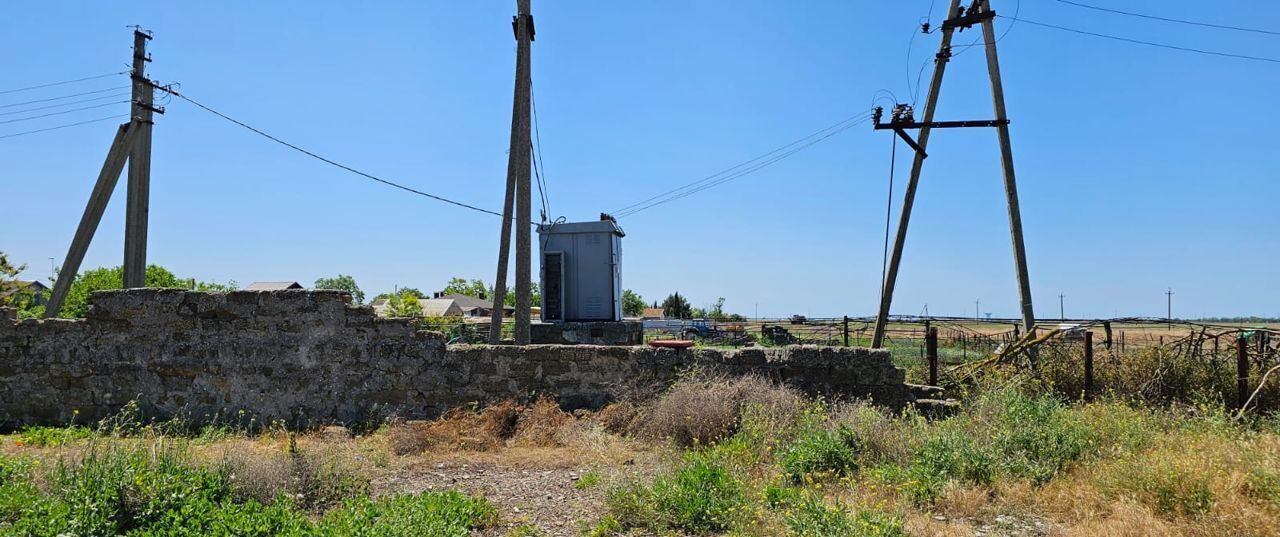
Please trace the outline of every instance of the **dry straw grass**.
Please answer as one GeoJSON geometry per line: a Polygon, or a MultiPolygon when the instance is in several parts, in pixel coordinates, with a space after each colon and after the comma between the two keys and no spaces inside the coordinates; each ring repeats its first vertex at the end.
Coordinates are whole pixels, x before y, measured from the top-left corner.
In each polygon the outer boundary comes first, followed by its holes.
{"type": "Polygon", "coordinates": [[[648,437],[667,440],[684,447],[712,444],[733,434],[740,424],[740,419],[745,409],[752,408],[757,417],[775,423],[792,423],[805,404],[803,397],[793,389],[777,385],[766,379],[753,376],[730,377],[702,371],[693,371],[674,385],[653,404],[645,415],[642,430],[648,437]]]}

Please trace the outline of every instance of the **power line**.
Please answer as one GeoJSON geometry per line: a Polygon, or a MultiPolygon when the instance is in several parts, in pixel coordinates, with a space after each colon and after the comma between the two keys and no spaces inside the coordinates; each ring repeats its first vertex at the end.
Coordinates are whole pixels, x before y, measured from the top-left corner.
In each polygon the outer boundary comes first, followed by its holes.
{"type": "Polygon", "coordinates": [[[0,139],[4,139],[9,138],[32,134],[89,124],[109,120],[129,117],[129,114],[121,114],[67,124],[51,127],[10,134],[6,135],[0,135],[0,139]]]}
{"type": "Polygon", "coordinates": [[[50,87],[98,79],[130,73],[127,71],[122,71],[75,79],[49,83],[0,91],[0,95],[50,87]]]}
{"type": "Polygon", "coordinates": [[[629,210],[668,196],[677,195],[689,189],[696,189],[705,183],[714,181],[728,174],[736,173],[739,169],[748,167],[759,161],[764,160],[834,129],[842,127],[847,128],[870,116],[870,112],[864,112],[813,132],[801,138],[763,154],[677,188],[669,190],[614,211],[615,215],[633,212],[629,210]]]}
{"type": "Polygon", "coordinates": [[[531,86],[530,91],[530,97],[535,138],[535,143],[531,150],[531,159],[534,165],[533,168],[539,193],[540,200],[542,207],[542,221],[546,221],[550,218],[549,200],[549,196],[546,183],[545,172],[545,166],[541,154],[540,131],[537,114],[536,101],[534,97],[534,93],[531,86]]]}
{"type": "Polygon", "coordinates": [[[1220,29],[1271,35],[1280,35],[1280,31],[1275,31],[1211,23],[1181,19],[1177,19],[1141,13],[1125,11],[1082,3],[1068,0],[1057,0],[1058,2],[1082,8],[1122,15],[1167,22],[1220,29]]]}
{"type": "Polygon", "coordinates": [[[1280,63],[1280,59],[1239,54],[1193,48],[1141,40],[1066,27],[1019,18],[997,15],[999,17],[1014,20],[1037,26],[1045,27],[1080,34],[1125,42],[1200,54],[1273,63],[1280,63]]]}
{"type": "Polygon", "coordinates": [[[0,124],[6,124],[43,118],[57,115],[61,115],[86,110],[100,108],[118,104],[129,103],[129,100],[118,101],[83,107],[67,110],[7,120],[0,121],[0,124]]]}
{"type": "Polygon", "coordinates": [[[130,89],[130,85],[118,87],[106,88],[92,91],[77,93],[55,97],[39,99],[22,102],[0,105],[0,108],[9,108],[13,107],[47,102],[82,96],[109,92],[130,89]]]}
{"type": "Polygon", "coordinates": [[[468,204],[425,192],[385,179],[370,174],[340,163],[286,141],[216,110],[170,88],[158,86],[156,88],[173,95],[225,120],[237,125],[276,143],[289,148],[320,161],[349,172],[377,182],[415,194],[446,203],[475,211],[502,217],[502,213],[481,208],[468,204]]]}
{"type": "Polygon", "coordinates": [[[24,109],[15,110],[0,112],[0,116],[18,114],[42,110],[58,108],[91,102],[100,101],[106,99],[122,97],[130,94],[129,91],[120,93],[79,100],[24,109]]]}
{"type": "Polygon", "coordinates": [[[643,202],[630,206],[634,208],[614,212],[616,216],[628,216],[667,203],[683,198],[737,179],[774,164],[835,135],[846,131],[870,118],[870,113],[865,113],[822,130],[822,135],[816,138],[812,135],[750,160],[721,172],[661,195],[650,198],[650,203],[643,202]],[[761,162],[750,164],[765,157],[769,158],[761,162]],[[726,171],[738,169],[743,168],[725,175],[726,171]],[[718,176],[720,177],[710,182],[705,181],[718,176]],[[777,152],[786,149],[782,154],[777,152]],[[795,146],[802,141],[802,145],[795,146]]]}

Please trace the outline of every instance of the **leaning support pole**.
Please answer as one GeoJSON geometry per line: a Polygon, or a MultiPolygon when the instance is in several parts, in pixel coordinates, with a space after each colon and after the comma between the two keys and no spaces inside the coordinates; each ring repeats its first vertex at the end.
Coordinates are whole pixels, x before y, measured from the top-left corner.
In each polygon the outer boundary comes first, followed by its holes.
{"type": "Polygon", "coordinates": [[[44,314],[46,318],[56,317],[60,312],[67,294],[108,203],[135,142],[136,130],[132,122],[120,125],[88,201],[83,215],[66,256],[44,314]]]}
{"type": "MultiPolygon", "coordinates": [[[[1034,328],[1035,322],[1020,212],[1019,203],[1005,103],[996,46],[993,18],[987,18],[982,22],[982,26],[986,55],[996,119],[999,123],[996,128],[1000,147],[1004,182],[1007,200],[1010,231],[1020,297],[1020,307],[1024,331],[1030,333],[1034,328]]],[[[979,1],[979,12],[987,12],[991,11],[988,1],[979,1]]]]}
{"type": "MultiPolygon", "coordinates": [[[[927,126],[921,126],[916,144],[921,148],[915,154],[909,180],[904,193],[903,205],[895,237],[894,246],[883,286],[871,347],[881,348],[884,336],[912,209],[931,129],[927,126]]],[[[923,124],[933,121],[945,69],[950,57],[950,46],[954,30],[950,27],[944,27],[922,119],[923,124]]],[[[947,13],[948,19],[958,16],[960,0],[952,0],[947,13]]]]}

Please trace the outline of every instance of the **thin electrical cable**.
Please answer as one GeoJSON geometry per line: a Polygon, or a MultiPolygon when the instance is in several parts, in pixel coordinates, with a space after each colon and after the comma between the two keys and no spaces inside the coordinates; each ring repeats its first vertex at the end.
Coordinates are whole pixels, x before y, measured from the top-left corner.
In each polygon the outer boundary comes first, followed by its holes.
{"type": "Polygon", "coordinates": [[[98,122],[129,117],[129,114],[120,114],[67,124],[51,127],[4,135],[0,135],[0,139],[4,139],[39,133],[79,126],[98,122]]]}
{"type": "Polygon", "coordinates": [[[620,217],[632,215],[645,210],[667,203],[678,200],[751,174],[759,170],[785,159],[818,143],[847,130],[869,119],[871,114],[865,114],[864,116],[848,123],[818,138],[761,162],[723,177],[712,182],[703,184],[693,189],[678,193],[626,211],[618,211],[615,215],[620,217]]]}
{"type": "Polygon", "coordinates": [[[884,242],[882,258],[882,275],[879,301],[883,301],[884,286],[887,276],[887,265],[893,198],[893,191],[895,175],[897,136],[891,136],[892,140],[891,145],[891,157],[889,171],[888,191],[886,209],[884,242]]]}
{"type": "Polygon", "coordinates": [[[546,180],[545,165],[541,153],[540,130],[534,93],[531,86],[530,91],[530,96],[535,137],[535,145],[531,157],[535,163],[534,171],[538,181],[538,185],[543,212],[543,221],[550,217],[549,196],[546,180]]]}
{"type": "Polygon", "coordinates": [[[666,191],[649,198],[615,210],[613,214],[617,214],[627,210],[667,196],[675,194],[687,189],[692,189],[705,182],[712,181],[724,175],[732,173],[741,168],[749,166],[756,162],[770,157],[775,154],[786,150],[796,145],[823,134],[832,129],[837,128],[851,121],[861,118],[870,116],[871,111],[864,111],[855,116],[850,117],[818,130],[785,145],[702,178],[677,188],[666,191]]]}
{"type": "Polygon", "coordinates": [[[826,139],[849,129],[870,118],[869,114],[859,120],[850,123],[817,139],[761,162],[712,182],[704,184],[698,187],[634,209],[619,212],[616,216],[624,216],[634,214],[647,209],[692,195],[750,174],[791,156],[826,139]]]}
{"type": "Polygon", "coordinates": [[[996,15],[1001,18],[1007,18],[1037,26],[1055,29],[1063,31],[1119,41],[1155,47],[1207,55],[1272,63],[1280,63],[1280,59],[1224,52],[1173,45],[1136,39],[1094,32],[1039,22],[1023,18],[1015,19],[1011,17],[996,15]]]}
{"type": "Polygon", "coordinates": [[[1271,35],[1280,35],[1280,31],[1276,31],[1220,24],[1209,23],[1182,19],[1177,19],[1141,13],[1125,11],[1066,0],[1055,0],[1061,3],[1083,8],[1105,12],[1153,20],[1220,29],[1271,35]]]}
{"type": "MultiPolygon", "coordinates": [[[[1017,1],[1013,17],[1004,17],[1012,20],[1013,21],[997,38],[995,43],[998,43],[1005,38],[1013,28],[1018,20],[1017,18],[1020,14],[1021,4],[1021,0],[1017,1]]],[[[965,52],[970,48],[978,45],[982,38],[980,35],[971,43],[957,47],[955,47],[961,49],[951,57],[956,57],[965,52]]]]}
{"type": "Polygon", "coordinates": [[[22,102],[0,105],[0,108],[9,108],[31,104],[35,104],[65,99],[94,94],[130,89],[130,86],[123,86],[119,87],[107,88],[97,90],[72,94],[56,97],[39,99],[22,102]]]}
{"type": "Polygon", "coordinates": [[[23,109],[0,112],[0,116],[11,115],[49,109],[53,109],[91,102],[100,101],[106,99],[122,97],[130,94],[130,92],[124,92],[115,94],[80,100],[23,109]]]}
{"type": "Polygon", "coordinates": [[[77,112],[81,111],[131,102],[127,100],[122,101],[110,102],[96,105],[49,113],[1,121],[0,124],[7,124],[31,120],[77,112]]]}
{"type": "Polygon", "coordinates": [[[174,90],[161,87],[160,89],[225,120],[237,125],[276,143],[330,165],[371,180],[415,194],[453,205],[475,211],[502,217],[502,213],[489,210],[418,190],[392,181],[381,178],[340,163],[293,144],[216,110],[174,90]]]}
{"type": "MultiPolygon", "coordinates": [[[[747,168],[736,171],[709,183],[703,183],[690,190],[685,190],[679,193],[664,197],[659,196],[651,199],[663,198],[650,203],[632,209],[615,212],[615,216],[625,216],[637,213],[644,210],[689,196],[753,173],[799,152],[838,133],[843,132],[863,121],[869,119],[869,113],[859,121],[851,123],[820,138],[816,139],[759,163],[754,164],[747,168]]],[[[682,188],[687,188],[697,183],[682,188]]]]}
{"type": "Polygon", "coordinates": [[[32,90],[92,80],[129,73],[129,71],[123,71],[119,72],[109,73],[76,79],[37,85],[0,91],[0,95],[32,90]]]}

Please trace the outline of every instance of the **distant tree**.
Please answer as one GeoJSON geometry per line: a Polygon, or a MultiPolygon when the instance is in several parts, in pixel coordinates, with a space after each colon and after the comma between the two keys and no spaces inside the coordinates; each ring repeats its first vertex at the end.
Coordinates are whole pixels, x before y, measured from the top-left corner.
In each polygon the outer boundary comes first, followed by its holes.
{"type": "Polygon", "coordinates": [[[389,297],[387,306],[386,315],[389,317],[403,317],[418,318],[422,316],[423,312],[418,296],[412,293],[403,291],[398,294],[394,294],[389,297]]]}
{"type": "Polygon", "coordinates": [[[662,303],[663,312],[665,317],[682,319],[687,318],[692,318],[692,309],[687,299],[676,292],[667,297],[662,303]]]}
{"type": "Polygon", "coordinates": [[[694,307],[689,313],[688,318],[695,319],[708,319],[708,313],[706,309],[694,307]]]}
{"type": "Polygon", "coordinates": [[[622,305],[624,316],[637,317],[643,314],[646,304],[641,296],[630,289],[625,289],[622,294],[622,305]]]}
{"type": "Polygon", "coordinates": [[[0,251],[0,306],[13,308],[17,310],[18,319],[26,319],[43,317],[44,311],[44,304],[48,297],[49,291],[44,291],[42,297],[40,297],[25,286],[18,284],[17,276],[25,269],[25,265],[14,266],[8,260],[6,254],[0,251]],[[37,300],[44,297],[45,300],[37,300]]]}
{"type": "Polygon", "coordinates": [[[428,297],[418,289],[409,287],[404,288],[399,288],[397,293],[385,292],[379,294],[373,297],[372,301],[375,301],[383,299],[390,299],[395,294],[409,294],[414,296],[419,299],[428,297]]]}
{"type": "MultiPolygon", "coordinates": [[[[531,282],[530,301],[531,306],[536,307],[540,307],[541,299],[540,285],[536,282],[531,282]]],[[[504,304],[509,307],[515,307],[515,297],[514,288],[509,288],[504,298],[504,304]]]]}
{"type": "Polygon", "coordinates": [[[726,315],[723,310],[725,299],[724,297],[719,297],[716,302],[707,313],[707,318],[717,321],[721,321],[726,320],[726,315]]]}
{"type": "Polygon", "coordinates": [[[443,290],[443,294],[457,294],[479,298],[491,296],[491,292],[481,279],[473,279],[469,281],[464,278],[458,277],[454,277],[449,280],[443,290]]]}
{"type": "Polygon", "coordinates": [[[324,289],[345,291],[351,294],[355,303],[361,305],[364,301],[364,293],[358,286],[354,278],[348,275],[341,274],[330,278],[320,278],[315,281],[314,286],[315,289],[324,289]]]}
{"type": "Polygon", "coordinates": [[[208,292],[229,292],[238,290],[240,285],[234,280],[230,280],[225,284],[214,282],[198,282],[193,279],[191,282],[191,288],[197,291],[208,292]]]}
{"type": "MultiPolygon", "coordinates": [[[[59,316],[65,318],[83,318],[87,310],[89,296],[96,291],[123,289],[123,267],[118,266],[111,268],[99,268],[86,271],[77,275],[69,289],[59,316]]],[[[169,288],[190,289],[199,287],[200,283],[194,280],[180,279],[167,269],[157,265],[148,265],[145,272],[144,285],[149,288],[169,288]]]]}

